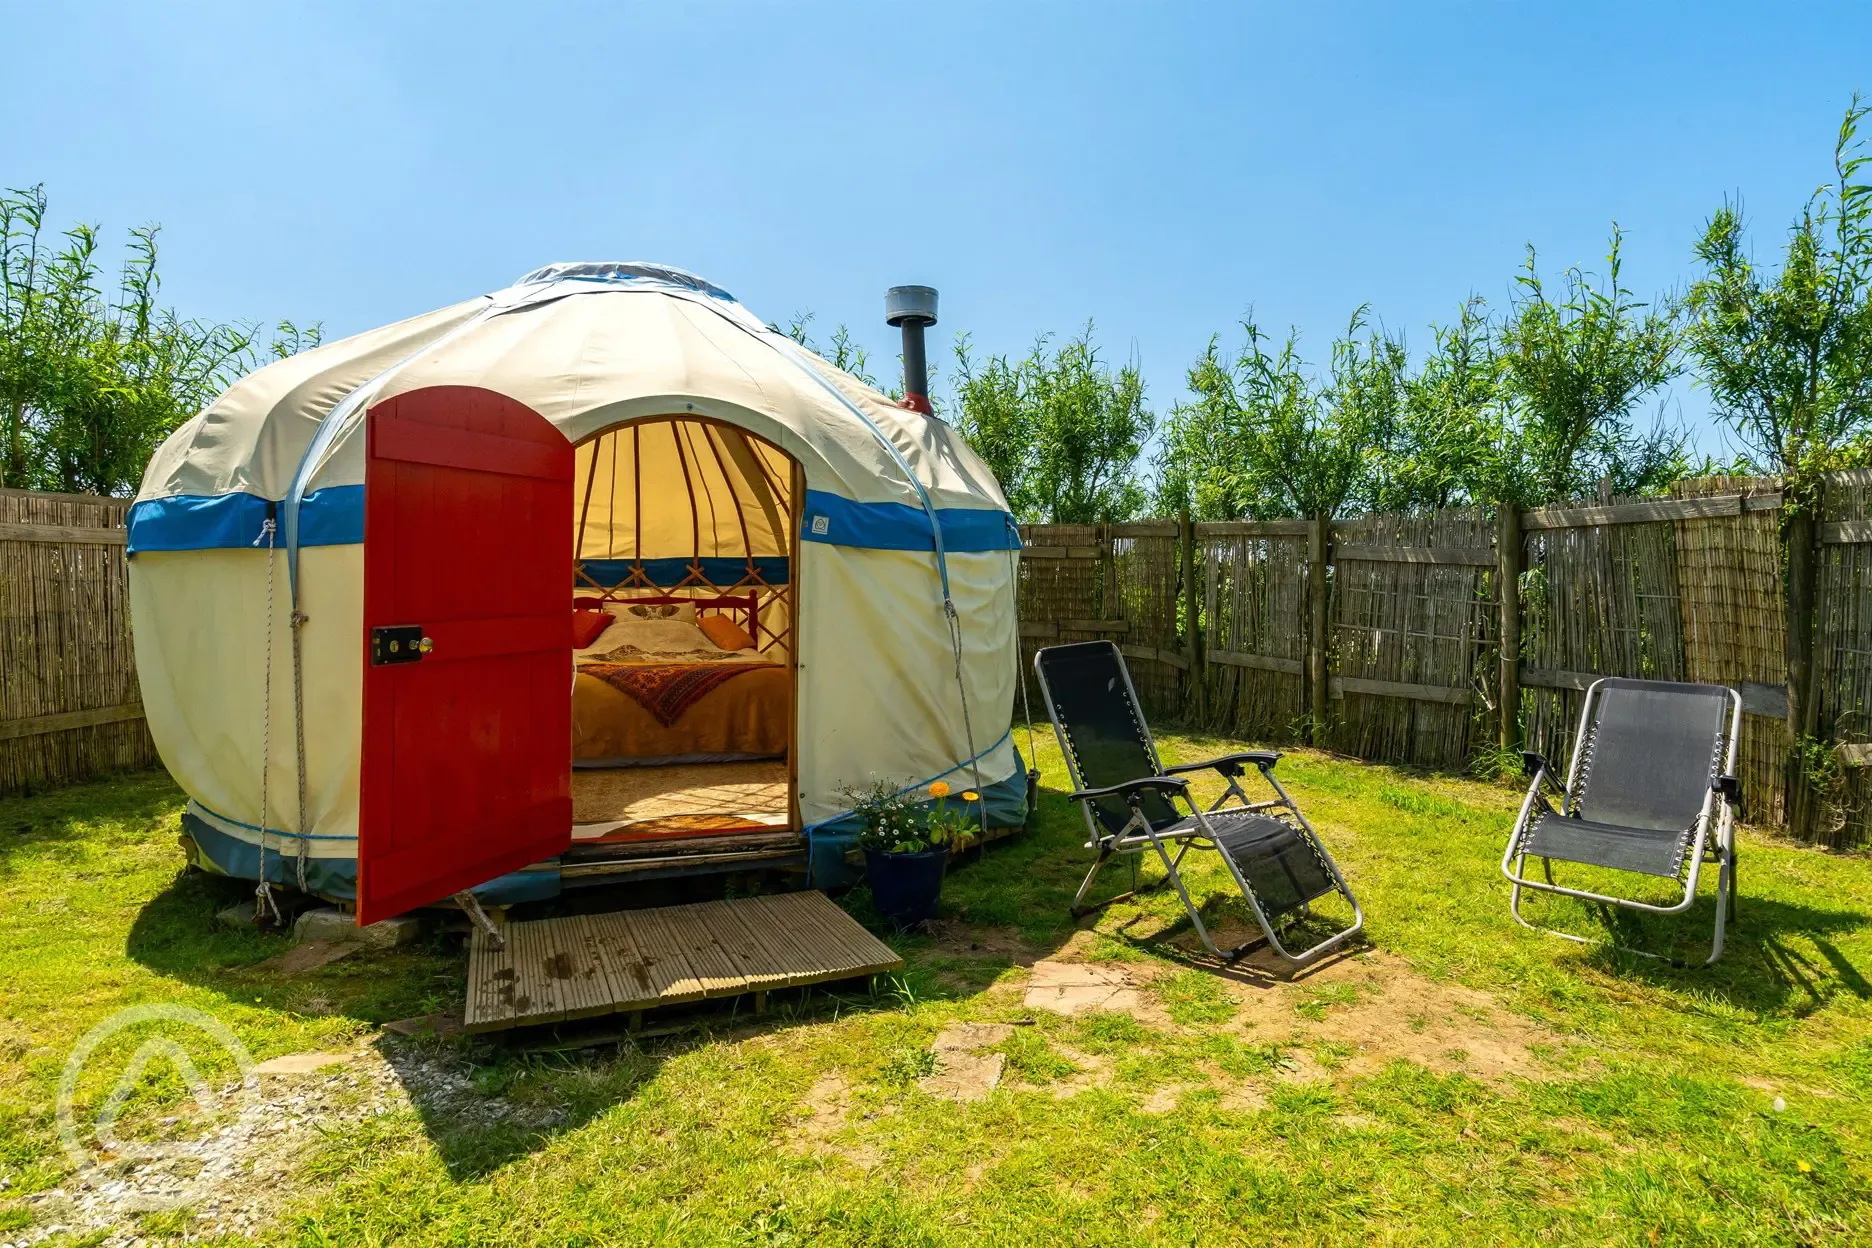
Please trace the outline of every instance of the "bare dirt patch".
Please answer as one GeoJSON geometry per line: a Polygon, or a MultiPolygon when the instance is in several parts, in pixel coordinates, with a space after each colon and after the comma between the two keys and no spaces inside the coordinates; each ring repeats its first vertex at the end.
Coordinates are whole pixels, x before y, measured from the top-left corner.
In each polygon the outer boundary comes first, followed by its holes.
{"type": "Polygon", "coordinates": [[[1486,1081],[1537,1076],[1545,1069],[1539,1050],[1565,1048],[1567,1038],[1498,1007],[1490,994],[1453,984],[1439,983],[1413,972],[1401,959],[1375,952],[1327,963],[1312,977],[1265,986],[1238,980],[1230,985],[1241,1007],[1233,1025],[1268,1040],[1290,1038],[1309,1047],[1332,1046],[1344,1056],[1337,1069],[1347,1075],[1367,1074],[1396,1059],[1404,1059],[1441,1073],[1462,1072],[1486,1081]]]}
{"type": "Polygon", "coordinates": [[[936,919],[926,923],[922,930],[935,938],[938,950],[947,956],[984,959],[1006,958],[1018,965],[1028,966],[1042,956],[1042,952],[1024,940],[1017,928],[1008,927],[978,927],[955,920],[936,919]]]}
{"type": "Polygon", "coordinates": [[[797,1117],[790,1134],[798,1141],[823,1141],[843,1124],[850,1101],[850,1088],[842,1077],[835,1073],[823,1076],[817,1080],[797,1107],[797,1117]]]}

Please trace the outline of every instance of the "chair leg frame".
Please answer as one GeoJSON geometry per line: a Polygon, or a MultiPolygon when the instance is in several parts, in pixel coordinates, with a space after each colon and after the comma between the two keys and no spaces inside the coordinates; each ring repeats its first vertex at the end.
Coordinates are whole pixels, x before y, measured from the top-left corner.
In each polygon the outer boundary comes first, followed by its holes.
{"type": "Polygon", "coordinates": [[[1251,801],[1235,777],[1228,777],[1227,789],[1205,810],[1189,803],[1196,827],[1190,832],[1167,838],[1155,833],[1139,811],[1118,833],[1092,842],[1099,854],[1075,896],[1072,909],[1074,917],[1145,891],[1143,886],[1088,907],[1083,900],[1099,872],[1112,857],[1154,850],[1165,868],[1165,878],[1148,888],[1157,888],[1167,881],[1175,888],[1203,946],[1213,955],[1232,962],[1264,941],[1281,957],[1302,967],[1347,942],[1364,927],[1363,910],[1331,856],[1296,803],[1267,768],[1261,773],[1278,796],[1262,802],[1251,801]],[[1301,952],[1291,952],[1281,941],[1275,925],[1264,912],[1250,884],[1226,853],[1222,857],[1262,931],[1262,936],[1225,951],[1216,946],[1178,870],[1190,847],[1219,849],[1206,815],[1226,809],[1254,811],[1285,809],[1291,815],[1332,876],[1336,889],[1353,908],[1352,924],[1301,952]],[[1174,858],[1167,847],[1171,841],[1179,842],[1174,858]],[[1239,805],[1225,806],[1233,797],[1239,805]]]}

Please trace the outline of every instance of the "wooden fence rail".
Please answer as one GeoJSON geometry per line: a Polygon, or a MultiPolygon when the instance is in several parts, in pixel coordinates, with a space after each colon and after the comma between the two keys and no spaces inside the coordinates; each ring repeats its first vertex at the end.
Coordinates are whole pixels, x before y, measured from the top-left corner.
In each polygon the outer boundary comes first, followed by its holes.
{"type": "MultiPolygon", "coordinates": [[[[1817,516],[1811,690],[1803,710],[1790,687],[1779,484],[1771,480],[1710,478],[1680,483],[1671,499],[1624,499],[1498,515],[1477,509],[1339,519],[1025,526],[1017,589],[1023,671],[1038,645],[1104,638],[1124,649],[1150,713],[1261,741],[1309,739],[1361,757],[1453,768],[1524,743],[1553,757],[1567,754],[1583,688],[1602,675],[1707,681],[1739,688],[1747,715],[1741,768],[1753,819],[1793,823],[1802,834],[1834,846],[1872,842],[1872,471],[1829,474],[1817,516]],[[1803,731],[1833,746],[1834,767],[1789,796],[1790,706],[1803,716],[1803,731]]],[[[124,500],[0,489],[0,793],[21,791],[157,761],[140,706],[129,618],[124,500]]]]}
{"type": "Polygon", "coordinates": [[[128,500],[0,489],[0,793],[26,792],[108,771],[152,764],[157,756],[143,720],[130,631],[125,520],[128,500]]]}
{"type": "Polygon", "coordinates": [[[1026,660],[1036,644],[1109,637],[1128,655],[1149,712],[1260,741],[1311,740],[1360,757],[1458,769],[1524,747],[1566,757],[1585,688],[1604,675],[1720,683],[1739,689],[1746,715],[1741,768],[1752,820],[1795,824],[1803,836],[1837,846],[1872,842],[1872,471],[1829,475],[1819,524],[1812,696],[1806,731],[1831,744],[1844,773],[1806,798],[1816,809],[1797,813],[1790,795],[1789,669],[1779,482],[1754,478],[1706,478],[1680,483],[1668,499],[1616,499],[1521,512],[1478,509],[1310,520],[1025,527],[1020,607],[1026,660]]]}

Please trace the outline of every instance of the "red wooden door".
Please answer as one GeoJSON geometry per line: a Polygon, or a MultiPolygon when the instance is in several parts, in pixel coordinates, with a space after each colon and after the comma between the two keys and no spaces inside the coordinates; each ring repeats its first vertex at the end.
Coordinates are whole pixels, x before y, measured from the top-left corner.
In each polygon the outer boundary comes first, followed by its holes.
{"type": "Polygon", "coordinates": [[[395,396],[368,411],[364,559],[364,677],[359,842],[358,922],[363,925],[443,898],[569,848],[571,826],[570,772],[571,734],[569,591],[572,544],[573,447],[548,421],[518,402],[476,387],[436,387],[395,396]]]}

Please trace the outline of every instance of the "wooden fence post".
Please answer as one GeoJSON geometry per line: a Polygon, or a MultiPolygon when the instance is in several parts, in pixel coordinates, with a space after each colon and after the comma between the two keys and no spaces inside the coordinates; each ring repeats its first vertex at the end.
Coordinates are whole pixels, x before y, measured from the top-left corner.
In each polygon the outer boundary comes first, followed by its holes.
{"type": "Polygon", "coordinates": [[[1330,547],[1330,515],[1320,514],[1313,518],[1309,536],[1309,642],[1308,651],[1310,731],[1311,744],[1323,744],[1328,700],[1328,601],[1327,566],[1330,547]]]}
{"type": "Polygon", "coordinates": [[[1521,748],[1519,667],[1521,624],[1519,584],[1523,549],[1520,511],[1512,502],[1498,503],[1497,554],[1498,595],[1500,606],[1499,639],[1499,746],[1504,755],[1521,748]]]}
{"type": "Polygon", "coordinates": [[[1185,655],[1189,663],[1186,678],[1191,684],[1190,696],[1185,698],[1186,714],[1193,712],[1198,724],[1206,723],[1206,683],[1200,635],[1200,609],[1202,600],[1196,581],[1195,534],[1191,514],[1186,507],[1179,513],[1179,541],[1181,549],[1181,596],[1185,628],[1184,641],[1185,655]]]}
{"type": "Polygon", "coordinates": [[[1797,743],[1803,735],[1812,735],[1817,727],[1817,709],[1813,695],[1813,630],[1817,577],[1815,497],[1796,498],[1784,518],[1787,568],[1786,602],[1787,724],[1791,739],[1797,743]]]}

